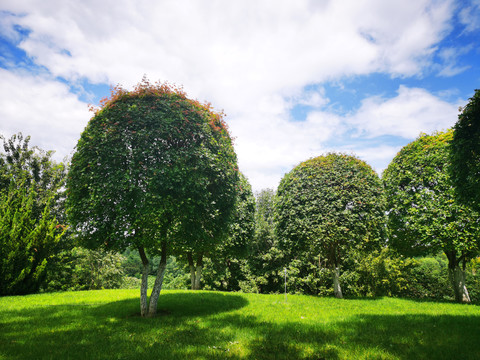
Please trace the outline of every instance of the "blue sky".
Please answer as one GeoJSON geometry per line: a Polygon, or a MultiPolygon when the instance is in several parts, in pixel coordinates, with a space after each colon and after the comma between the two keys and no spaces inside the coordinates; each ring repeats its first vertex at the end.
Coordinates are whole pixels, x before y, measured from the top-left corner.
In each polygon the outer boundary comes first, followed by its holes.
{"type": "Polygon", "coordinates": [[[32,136],[31,143],[47,150],[55,150],[58,161],[70,155],[91,115],[87,108],[109,94],[110,85],[120,84],[130,89],[146,75],[151,81],[167,81],[183,86],[191,97],[210,102],[219,110],[223,109],[235,144],[241,171],[247,175],[254,189],[275,188],[283,175],[304,160],[332,151],[354,153],[381,173],[400,149],[423,132],[441,131],[453,126],[457,119],[459,107],[465,105],[480,83],[480,0],[355,0],[350,1],[316,0],[246,0],[242,1],[202,0],[43,0],[3,0],[0,6],[0,134],[8,137],[17,132],[32,136]]]}

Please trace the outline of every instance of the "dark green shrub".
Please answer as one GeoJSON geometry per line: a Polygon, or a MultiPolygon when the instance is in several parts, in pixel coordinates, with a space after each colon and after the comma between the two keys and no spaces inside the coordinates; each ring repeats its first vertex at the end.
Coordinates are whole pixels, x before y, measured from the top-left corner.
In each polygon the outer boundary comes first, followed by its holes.
{"type": "Polygon", "coordinates": [[[122,269],[122,263],[126,258],[122,255],[114,252],[110,252],[103,250],[91,250],[80,247],[74,247],[73,249],[64,251],[57,255],[56,268],[49,272],[43,291],[76,290],[111,289],[121,287],[124,281],[124,273],[122,269]]]}

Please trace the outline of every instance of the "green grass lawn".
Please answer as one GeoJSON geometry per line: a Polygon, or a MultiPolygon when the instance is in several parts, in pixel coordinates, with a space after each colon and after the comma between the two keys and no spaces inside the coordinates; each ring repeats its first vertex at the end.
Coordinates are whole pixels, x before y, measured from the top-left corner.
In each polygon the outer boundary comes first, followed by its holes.
{"type": "Polygon", "coordinates": [[[71,292],[0,298],[0,359],[235,359],[480,359],[480,306],[418,301],[388,298],[339,300],[332,298],[289,295],[286,303],[283,295],[265,295],[211,292],[171,291],[162,292],[159,302],[159,314],[156,318],[144,319],[139,316],[139,290],[105,290],[101,291],[71,292]]]}

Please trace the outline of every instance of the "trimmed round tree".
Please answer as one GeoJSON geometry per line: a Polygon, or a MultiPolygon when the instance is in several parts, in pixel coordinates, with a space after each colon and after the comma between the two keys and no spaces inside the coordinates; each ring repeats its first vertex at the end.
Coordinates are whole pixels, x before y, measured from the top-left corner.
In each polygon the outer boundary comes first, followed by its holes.
{"type": "Polygon", "coordinates": [[[403,254],[409,256],[435,255],[443,251],[448,258],[449,278],[453,288],[456,301],[469,303],[470,299],[465,283],[464,271],[467,261],[479,252],[480,219],[478,213],[457,202],[448,169],[449,165],[449,144],[453,136],[453,130],[447,132],[430,135],[423,134],[413,142],[405,146],[396,156],[385,171],[383,176],[388,202],[387,206],[388,214],[389,244],[403,254]]]}
{"type": "Polygon", "coordinates": [[[467,105],[463,109],[455,126],[450,148],[451,165],[450,172],[451,178],[454,185],[458,199],[463,203],[472,206],[478,211],[480,210],[480,90],[477,89],[467,105]]]}
{"type": "Polygon", "coordinates": [[[104,100],[82,134],[73,157],[67,183],[67,203],[69,220],[83,243],[92,248],[102,247],[121,251],[129,247],[138,249],[143,265],[141,293],[141,316],[151,316],[155,314],[166,265],[168,251],[182,251],[200,244],[208,246],[224,237],[234,208],[238,175],[235,152],[222,115],[213,111],[210,106],[188,98],[182,90],[166,84],[150,84],[145,79],[131,92],[118,87],[113,89],[111,97],[104,100]],[[147,299],[148,260],[146,254],[147,250],[152,255],[162,255],[149,305],[147,299]]]}
{"type": "Polygon", "coordinates": [[[294,258],[305,259],[322,257],[333,273],[334,293],[336,297],[341,298],[342,294],[339,276],[342,259],[350,248],[376,246],[383,239],[384,225],[384,209],[385,201],[381,181],[373,169],[363,161],[353,156],[343,154],[329,153],[329,154],[305,161],[296,167],[281,180],[277,193],[276,214],[276,229],[277,235],[284,248],[291,249],[294,258]]]}

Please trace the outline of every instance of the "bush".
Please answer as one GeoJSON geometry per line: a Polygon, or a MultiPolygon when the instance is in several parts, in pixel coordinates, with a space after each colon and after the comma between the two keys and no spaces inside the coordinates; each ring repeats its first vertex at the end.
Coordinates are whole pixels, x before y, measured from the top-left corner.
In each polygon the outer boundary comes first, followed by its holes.
{"type": "Polygon", "coordinates": [[[46,284],[43,288],[43,291],[76,290],[83,290],[106,289],[120,288],[124,281],[124,273],[122,269],[122,262],[126,259],[123,255],[113,252],[108,252],[104,250],[91,250],[80,247],[74,247],[73,249],[64,251],[58,254],[55,271],[50,271],[48,275],[46,284]]]}
{"type": "Polygon", "coordinates": [[[448,261],[444,254],[440,254],[435,257],[429,257],[417,258],[417,264],[412,272],[414,279],[412,286],[411,296],[417,298],[442,299],[452,299],[454,294],[449,285],[448,278],[448,261]]]}
{"type": "Polygon", "coordinates": [[[416,261],[399,255],[388,248],[383,248],[382,250],[365,253],[361,251],[354,251],[350,255],[347,263],[348,267],[345,271],[343,281],[345,282],[346,294],[353,296],[408,296],[410,292],[410,288],[412,281],[412,270],[416,265],[416,261]]]}
{"type": "Polygon", "coordinates": [[[63,233],[63,228],[52,214],[51,202],[47,202],[39,216],[34,212],[36,193],[33,188],[23,189],[21,184],[17,187],[12,183],[7,192],[0,192],[0,295],[21,295],[37,292],[44,281],[51,259],[58,247],[63,233]]]}

